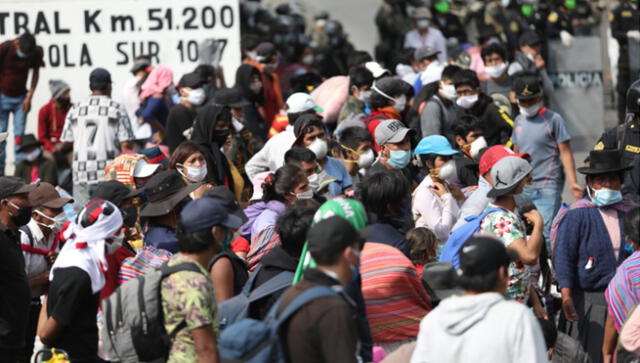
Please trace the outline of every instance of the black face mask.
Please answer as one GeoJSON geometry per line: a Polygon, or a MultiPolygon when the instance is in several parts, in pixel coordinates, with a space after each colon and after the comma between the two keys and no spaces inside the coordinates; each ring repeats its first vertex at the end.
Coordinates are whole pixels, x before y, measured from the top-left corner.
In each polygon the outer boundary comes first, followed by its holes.
{"type": "Polygon", "coordinates": [[[18,227],[24,226],[30,221],[32,213],[32,207],[18,207],[13,203],[9,201],[6,202],[18,211],[14,213],[10,212],[12,222],[18,227]]]}
{"type": "Polygon", "coordinates": [[[61,107],[65,108],[69,106],[71,102],[70,98],[60,98],[56,100],[61,107]]]}
{"type": "Polygon", "coordinates": [[[123,218],[123,224],[124,226],[129,228],[134,227],[136,222],[137,222],[138,216],[138,210],[136,206],[132,205],[122,210],[123,218]]]}
{"type": "Polygon", "coordinates": [[[230,133],[230,129],[226,129],[224,130],[214,130],[213,135],[213,141],[219,146],[223,146],[226,141],[230,133]]]}

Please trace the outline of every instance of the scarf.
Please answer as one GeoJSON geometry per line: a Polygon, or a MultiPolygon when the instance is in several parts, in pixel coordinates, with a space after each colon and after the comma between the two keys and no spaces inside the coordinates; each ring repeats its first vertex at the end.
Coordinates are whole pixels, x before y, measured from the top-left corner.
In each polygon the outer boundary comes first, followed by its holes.
{"type": "Polygon", "coordinates": [[[140,98],[143,101],[149,97],[156,93],[163,93],[165,89],[173,83],[173,71],[168,67],[160,65],[154,67],[144,82],[141,87],[140,98]]]}
{"type": "Polygon", "coordinates": [[[91,282],[91,287],[94,294],[99,292],[105,284],[105,274],[108,265],[105,254],[105,239],[115,236],[122,226],[122,216],[118,208],[110,202],[102,200],[97,200],[88,204],[79,214],[76,223],[67,223],[61,232],[68,238],[51,269],[49,280],[53,280],[57,269],[69,267],[76,267],[81,269],[89,275],[91,282]],[[80,222],[87,219],[95,221],[86,227],[82,226],[80,222]],[[110,214],[104,214],[105,208],[114,208],[110,214]],[[97,208],[95,204],[100,204],[97,208]]]}

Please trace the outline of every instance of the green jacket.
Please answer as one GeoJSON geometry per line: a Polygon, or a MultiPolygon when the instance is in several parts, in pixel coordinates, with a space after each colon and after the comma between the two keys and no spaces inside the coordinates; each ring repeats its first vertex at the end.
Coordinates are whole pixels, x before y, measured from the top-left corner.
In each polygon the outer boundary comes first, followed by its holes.
{"type": "MultiPolygon", "coordinates": [[[[39,159],[39,164],[38,177],[41,182],[47,182],[55,186],[58,183],[57,178],[57,168],[55,162],[49,159],[45,158],[41,156],[39,159]]],[[[32,166],[27,161],[23,161],[16,165],[14,176],[18,177],[22,179],[27,183],[31,183],[31,176],[32,166]]]]}

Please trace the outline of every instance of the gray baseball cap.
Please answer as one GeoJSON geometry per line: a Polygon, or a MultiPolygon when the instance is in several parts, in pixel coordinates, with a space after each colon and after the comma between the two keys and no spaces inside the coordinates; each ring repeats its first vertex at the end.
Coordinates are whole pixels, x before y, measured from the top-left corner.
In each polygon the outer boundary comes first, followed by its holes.
{"type": "Polygon", "coordinates": [[[487,196],[493,198],[509,194],[516,189],[520,182],[530,174],[533,168],[528,161],[518,156],[506,156],[496,163],[491,169],[491,176],[495,186],[488,192],[487,196]]]}
{"type": "Polygon", "coordinates": [[[380,146],[386,144],[394,144],[402,142],[409,133],[413,133],[413,130],[406,127],[401,121],[393,119],[388,119],[380,122],[380,124],[376,127],[375,132],[375,138],[376,144],[380,146]]]}
{"type": "Polygon", "coordinates": [[[428,47],[422,47],[415,50],[414,55],[414,60],[419,62],[427,58],[429,58],[437,55],[441,52],[440,51],[433,48],[426,46],[428,47]]]}

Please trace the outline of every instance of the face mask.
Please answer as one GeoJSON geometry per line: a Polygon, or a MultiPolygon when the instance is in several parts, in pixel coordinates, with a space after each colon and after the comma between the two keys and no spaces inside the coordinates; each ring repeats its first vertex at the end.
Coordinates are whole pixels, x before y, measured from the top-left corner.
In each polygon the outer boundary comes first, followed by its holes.
{"type": "Polygon", "coordinates": [[[213,133],[214,142],[220,147],[222,147],[225,143],[230,133],[230,132],[229,128],[224,130],[214,130],[213,133]]]}
{"type": "Polygon", "coordinates": [[[443,96],[447,99],[451,101],[455,100],[457,95],[455,88],[456,87],[452,84],[447,85],[441,82],[441,92],[443,96]]]}
{"type": "Polygon", "coordinates": [[[371,95],[371,91],[369,90],[365,90],[367,91],[361,91],[357,99],[363,102],[367,102],[371,95]]]}
{"type": "Polygon", "coordinates": [[[314,173],[307,177],[310,189],[314,192],[317,192],[319,189],[319,177],[317,173],[314,173]]]}
{"type": "Polygon", "coordinates": [[[302,59],[302,63],[308,65],[309,65],[313,64],[314,58],[312,54],[307,54],[309,55],[305,55],[302,59]]]}
{"type": "Polygon", "coordinates": [[[188,92],[188,96],[185,98],[187,102],[191,103],[193,105],[197,106],[201,105],[204,101],[206,97],[206,95],[205,91],[201,88],[196,88],[198,89],[193,89],[189,91],[188,92]]]}
{"type": "Polygon", "coordinates": [[[244,129],[244,123],[239,119],[235,117],[232,117],[232,125],[236,131],[237,132],[239,132],[244,129]]]}
{"type": "Polygon", "coordinates": [[[61,107],[65,108],[69,106],[71,102],[70,98],[60,98],[56,100],[61,107]]]}
{"type": "Polygon", "coordinates": [[[403,95],[394,100],[395,102],[394,106],[393,104],[394,109],[395,109],[400,112],[404,111],[406,104],[406,97],[407,96],[403,95]]]}
{"type": "Polygon", "coordinates": [[[408,165],[411,159],[411,152],[407,150],[392,150],[390,153],[390,157],[387,162],[395,169],[402,169],[408,165]]]}
{"type": "Polygon", "coordinates": [[[134,227],[136,222],[138,218],[138,211],[136,206],[132,205],[122,210],[123,218],[123,225],[129,228],[134,227]]]}
{"type": "Polygon", "coordinates": [[[448,180],[456,176],[456,169],[455,162],[452,160],[448,160],[443,166],[439,168],[438,177],[442,180],[448,180]]]}
{"type": "Polygon", "coordinates": [[[262,82],[258,81],[256,82],[251,82],[249,86],[249,88],[253,93],[258,94],[262,89],[262,82]]]}
{"type": "Polygon", "coordinates": [[[485,67],[485,72],[492,78],[498,78],[502,75],[503,75],[507,67],[507,64],[503,62],[504,63],[502,63],[498,65],[487,67],[485,67]]]}
{"type": "Polygon", "coordinates": [[[110,238],[108,238],[112,241],[110,243],[106,241],[105,245],[106,247],[106,254],[112,254],[116,252],[116,250],[122,246],[124,239],[124,233],[122,229],[121,229],[117,235],[110,238]]]}
{"type": "Polygon", "coordinates": [[[247,51],[247,55],[250,59],[254,60],[257,60],[257,52],[255,51],[249,51],[248,53],[247,51]]]}
{"type": "Polygon", "coordinates": [[[326,141],[320,138],[316,138],[307,148],[312,151],[313,151],[316,156],[317,159],[324,159],[327,154],[328,150],[328,147],[326,141]]]}
{"type": "Polygon", "coordinates": [[[22,59],[27,58],[27,54],[26,54],[19,49],[17,49],[16,52],[17,57],[22,58],[22,59]]]}
{"type": "Polygon", "coordinates": [[[531,61],[534,62],[535,60],[535,58],[533,54],[529,53],[525,53],[526,57],[531,61]]]}
{"type": "Polygon", "coordinates": [[[510,3],[511,0],[501,0],[501,2],[502,6],[506,8],[510,3]]]}
{"type": "Polygon", "coordinates": [[[10,205],[18,211],[14,213],[9,210],[9,214],[13,223],[18,227],[24,226],[30,221],[32,212],[32,207],[20,207],[8,200],[7,201],[10,205]]]}
{"type": "Polygon", "coordinates": [[[313,196],[313,190],[310,188],[307,189],[307,190],[301,193],[290,193],[295,196],[296,196],[297,199],[302,200],[308,200],[312,198],[313,196]]]}
{"type": "Polygon", "coordinates": [[[416,22],[417,29],[427,29],[429,26],[429,20],[425,19],[421,19],[416,22]]]}
{"type": "Polygon", "coordinates": [[[473,158],[477,158],[478,155],[482,149],[488,146],[486,140],[484,137],[485,136],[481,136],[475,140],[471,144],[470,149],[470,153],[473,158]]]}
{"type": "Polygon", "coordinates": [[[46,228],[48,228],[53,231],[60,231],[62,227],[67,220],[66,213],[62,212],[53,218],[50,217],[38,210],[35,210],[35,213],[48,220],[52,222],[50,225],[38,222],[37,223],[37,224],[46,228]]]}
{"type": "Polygon", "coordinates": [[[540,102],[536,104],[529,107],[525,107],[519,106],[520,113],[529,118],[532,118],[536,116],[542,107],[542,102],[540,102]]]}
{"type": "Polygon", "coordinates": [[[475,95],[458,97],[456,101],[456,104],[462,108],[467,109],[469,109],[474,106],[478,99],[478,95],[477,94],[475,95]]]}
{"type": "Polygon", "coordinates": [[[200,182],[204,180],[207,174],[207,165],[199,166],[201,167],[196,167],[186,166],[182,164],[175,164],[186,169],[187,171],[186,176],[178,167],[177,169],[179,173],[185,177],[193,182],[200,182]]]}
{"type": "Polygon", "coordinates": [[[374,161],[375,159],[375,155],[372,149],[368,149],[368,150],[361,154],[360,155],[358,159],[358,164],[357,164],[359,168],[363,168],[365,169],[370,167],[374,161]]]}
{"type": "Polygon", "coordinates": [[[623,197],[621,191],[604,188],[593,191],[592,202],[596,205],[600,207],[608,206],[622,201],[623,197]]]}
{"type": "Polygon", "coordinates": [[[41,154],[41,149],[38,148],[28,153],[24,154],[24,158],[28,161],[31,162],[37,159],[41,154]]]}

